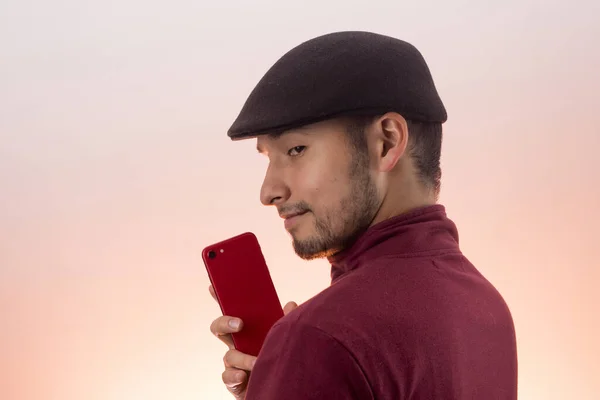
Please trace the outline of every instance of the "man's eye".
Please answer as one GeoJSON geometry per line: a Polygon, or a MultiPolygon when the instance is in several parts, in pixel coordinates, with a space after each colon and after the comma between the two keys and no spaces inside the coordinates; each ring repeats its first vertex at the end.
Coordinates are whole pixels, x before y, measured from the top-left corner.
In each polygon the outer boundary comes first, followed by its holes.
{"type": "Polygon", "coordinates": [[[295,156],[299,155],[305,150],[306,146],[296,146],[289,150],[288,153],[289,156],[295,156]]]}

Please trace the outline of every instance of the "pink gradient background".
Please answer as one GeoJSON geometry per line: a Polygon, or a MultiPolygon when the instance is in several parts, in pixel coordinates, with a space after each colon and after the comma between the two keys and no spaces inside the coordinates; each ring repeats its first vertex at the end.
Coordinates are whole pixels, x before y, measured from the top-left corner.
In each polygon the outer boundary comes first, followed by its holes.
{"type": "Polygon", "coordinates": [[[488,5],[473,1],[402,3],[394,2],[308,2],[283,5],[276,1],[209,3],[190,1],[27,2],[10,0],[0,4],[0,399],[6,400],[230,399],[219,377],[225,347],[209,334],[209,324],[220,312],[207,292],[208,280],[199,254],[203,246],[250,229],[259,237],[282,301],[304,301],[329,284],[329,269],[326,261],[302,262],[296,258],[276,211],[260,206],[258,192],[266,163],[254,150],[255,142],[230,143],[225,133],[252,87],[279,56],[305,39],[335,30],[360,29],[392,35],[413,42],[425,55],[449,113],[443,152],[443,202],[460,229],[462,249],[504,295],[513,312],[518,336],[521,399],[599,399],[599,277],[600,177],[597,157],[600,140],[600,9],[598,2],[508,1],[488,5]]]}

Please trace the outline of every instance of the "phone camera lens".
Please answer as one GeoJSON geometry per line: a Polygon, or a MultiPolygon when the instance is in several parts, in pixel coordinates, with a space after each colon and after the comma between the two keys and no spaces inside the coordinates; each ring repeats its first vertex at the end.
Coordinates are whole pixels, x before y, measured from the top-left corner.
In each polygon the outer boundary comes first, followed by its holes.
{"type": "Polygon", "coordinates": [[[216,252],[214,251],[209,251],[208,256],[210,259],[214,259],[216,256],[216,252]]]}

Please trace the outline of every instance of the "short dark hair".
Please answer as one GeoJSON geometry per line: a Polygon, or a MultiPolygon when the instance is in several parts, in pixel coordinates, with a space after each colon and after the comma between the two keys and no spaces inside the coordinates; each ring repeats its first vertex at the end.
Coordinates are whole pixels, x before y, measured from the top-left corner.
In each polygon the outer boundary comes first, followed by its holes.
{"type": "MultiPolygon", "coordinates": [[[[437,199],[439,195],[441,187],[441,169],[440,165],[442,138],[442,123],[436,123],[407,120],[407,124],[409,132],[408,152],[414,161],[417,172],[422,183],[433,190],[437,199]]],[[[367,126],[376,116],[353,116],[348,119],[347,130],[349,141],[352,147],[358,154],[365,155],[367,147],[365,132],[367,126]]]]}

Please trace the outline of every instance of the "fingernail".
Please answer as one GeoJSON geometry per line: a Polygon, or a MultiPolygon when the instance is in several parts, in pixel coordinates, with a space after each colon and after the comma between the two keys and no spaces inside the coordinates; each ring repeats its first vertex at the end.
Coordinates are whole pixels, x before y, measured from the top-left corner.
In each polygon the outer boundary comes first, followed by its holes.
{"type": "Polygon", "coordinates": [[[229,321],[229,326],[234,329],[238,329],[240,324],[239,320],[233,319],[229,321]]]}

